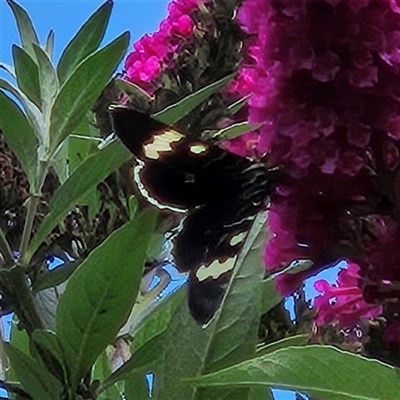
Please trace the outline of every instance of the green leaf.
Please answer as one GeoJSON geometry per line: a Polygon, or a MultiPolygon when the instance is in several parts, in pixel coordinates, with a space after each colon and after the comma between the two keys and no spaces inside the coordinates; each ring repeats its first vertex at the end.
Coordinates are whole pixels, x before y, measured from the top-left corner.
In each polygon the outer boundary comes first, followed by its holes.
{"type": "Polygon", "coordinates": [[[290,346],[302,346],[306,345],[309,338],[309,334],[301,334],[299,335],[293,336],[285,338],[280,340],[258,348],[257,350],[257,354],[258,356],[271,353],[277,350],[282,348],[286,348],[290,346]]]}
{"type": "Polygon", "coordinates": [[[131,153],[118,141],[113,141],[96,154],[87,158],[83,164],[78,168],[74,172],[60,188],[56,192],[50,202],[50,210],[39,227],[28,247],[26,255],[26,261],[29,261],[32,256],[52,229],[56,226],[72,207],[79,203],[90,191],[95,186],[125,162],[131,158],[131,153]]]}
{"type": "Polygon", "coordinates": [[[242,98],[233,103],[227,107],[227,111],[232,115],[234,115],[247,104],[248,101],[250,96],[246,96],[242,98]]]}
{"type": "Polygon", "coordinates": [[[22,47],[34,60],[36,60],[36,56],[33,48],[33,44],[39,45],[39,40],[30,18],[26,11],[20,6],[12,0],[6,0],[12,11],[16,20],[19,33],[21,41],[22,47]]]}
{"type": "Polygon", "coordinates": [[[34,60],[30,57],[28,53],[21,48],[13,44],[12,50],[16,76],[18,86],[21,90],[27,97],[30,100],[40,109],[41,107],[40,91],[39,78],[39,74],[37,65],[34,60]]]}
{"type": "Polygon", "coordinates": [[[50,30],[47,36],[45,46],[45,51],[51,61],[52,57],[53,59],[54,45],[55,36],[53,30],[50,30]]]}
{"type": "Polygon", "coordinates": [[[76,69],[79,64],[88,56],[97,50],[104,36],[109,20],[113,5],[112,1],[106,1],[85,23],[79,30],[64,50],[59,61],[57,69],[59,79],[61,83],[65,82],[76,69]]]}
{"type": "Polygon", "coordinates": [[[122,91],[128,95],[133,95],[137,101],[141,101],[144,103],[142,104],[147,104],[151,102],[152,98],[149,94],[136,84],[120,79],[115,79],[115,82],[118,89],[122,91]]]}
{"type": "Polygon", "coordinates": [[[52,370],[53,375],[59,373],[59,378],[64,382],[68,382],[70,374],[67,368],[64,351],[62,344],[59,339],[54,332],[50,331],[38,330],[33,331],[32,340],[36,345],[42,357],[43,362],[47,365],[51,364],[56,365],[57,369],[52,370]],[[48,360],[50,356],[52,359],[48,360]]]}
{"type": "Polygon", "coordinates": [[[72,381],[76,383],[88,372],[91,366],[106,347],[116,336],[119,330],[126,321],[135,302],[141,279],[147,248],[154,226],[157,214],[151,210],[144,213],[138,218],[129,222],[109,236],[105,242],[92,251],[70,278],[58,305],[56,319],[57,333],[66,351],[70,367],[73,371],[72,381]]]}
{"type": "Polygon", "coordinates": [[[87,112],[99,96],[109,80],[126,50],[129,43],[129,34],[127,31],[105,47],[86,58],[77,68],[64,84],[61,88],[52,108],[50,124],[50,136],[52,139],[52,151],[76,128],[85,116],[87,112]]]}
{"type": "MultiPolygon", "coordinates": [[[[98,359],[97,359],[93,369],[92,376],[92,380],[97,380],[101,382],[107,377],[111,374],[111,369],[109,360],[107,352],[107,349],[102,352],[102,353],[98,359]]],[[[106,400],[110,399],[115,400],[123,399],[116,385],[112,385],[109,387],[96,398],[99,400],[106,400]]]]}
{"type": "Polygon", "coordinates": [[[375,360],[369,359],[328,346],[313,346],[284,348],[263,356],[259,356],[231,367],[193,380],[194,385],[225,388],[263,385],[304,392],[309,395],[326,400],[347,400],[351,399],[368,400],[395,399],[400,392],[400,380],[395,368],[375,360]]]}
{"type": "Polygon", "coordinates": [[[143,373],[136,373],[129,377],[124,383],[124,392],[126,400],[143,400],[150,399],[148,386],[147,382],[146,377],[143,373]]]}
{"type": "Polygon", "coordinates": [[[44,273],[38,277],[35,281],[33,285],[33,289],[34,293],[50,288],[55,287],[66,281],[78,267],[82,261],[78,261],[68,262],[50,271],[44,273]]]}
{"type": "Polygon", "coordinates": [[[10,361],[11,365],[14,369],[19,381],[27,392],[36,400],[54,400],[55,396],[57,399],[61,393],[61,384],[52,374],[42,367],[40,363],[30,356],[8,343],[4,343],[4,349],[10,361]]]}
{"type": "Polygon", "coordinates": [[[197,106],[201,104],[204,101],[211,95],[217,92],[225,86],[228,82],[232,80],[233,75],[229,75],[201,89],[194,93],[189,95],[183,99],[178,102],[167,107],[161,111],[153,115],[153,117],[163,123],[168,125],[172,125],[181,119],[197,106]]]}
{"type": "Polygon", "coordinates": [[[246,133],[257,130],[261,125],[262,124],[253,124],[246,122],[241,122],[229,126],[218,131],[213,134],[213,137],[218,139],[221,140],[225,140],[232,139],[245,133],[246,133]]]}
{"type": "MultiPolygon", "coordinates": [[[[13,318],[11,322],[10,337],[10,342],[14,348],[16,348],[24,353],[28,355],[30,348],[30,342],[28,334],[25,330],[19,328],[17,322],[17,318],[14,313],[13,318]]],[[[6,370],[6,377],[8,381],[17,381],[18,378],[14,369],[12,365],[6,370]]]]}
{"type": "Polygon", "coordinates": [[[277,289],[276,282],[277,282],[277,278],[286,274],[295,274],[308,269],[314,264],[311,260],[304,259],[306,260],[296,260],[289,266],[282,271],[278,273],[273,275],[262,281],[262,307],[263,313],[267,312],[277,305],[284,297],[277,289]]]}
{"type": "Polygon", "coordinates": [[[177,308],[181,303],[186,302],[187,291],[182,288],[164,299],[156,302],[154,306],[150,307],[148,312],[141,322],[132,333],[133,337],[133,342],[131,347],[132,357],[105,380],[100,391],[117,382],[125,379],[132,374],[152,365],[156,365],[161,361],[164,356],[164,350],[165,338],[162,334],[166,331],[177,308]]]}
{"type": "MultiPolygon", "coordinates": [[[[255,353],[259,320],[261,313],[261,281],[264,271],[261,260],[260,245],[263,241],[265,214],[260,214],[250,232],[241,252],[238,256],[232,278],[220,308],[214,317],[206,327],[199,326],[190,315],[186,302],[178,306],[165,333],[164,346],[160,350],[163,354],[163,359],[155,366],[155,396],[160,400],[175,399],[179,400],[204,399],[209,399],[211,395],[207,389],[196,390],[182,381],[189,376],[197,376],[219,367],[232,364],[240,360],[250,357],[255,353]],[[176,351],[176,337],[179,337],[179,352],[176,351]]],[[[222,391],[213,397],[217,399],[240,398],[247,398],[249,390],[231,390],[228,395],[222,391]]]]}
{"type": "Polygon", "coordinates": [[[41,47],[34,44],[33,46],[36,56],[38,62],[39,70],[40,93],[41,99],[43,106],[43,112],[45,115],[46,120],[49,115],[50,109],[58,92],[59,86],[58,78],[55,70],[47,54],[41,47]]]}
{"type": "Polygon", "coordinates": [[[258,325],[262,313],[261,302],[262,296],[261,289],[261,283],[265,270],[262,260],[262,252],[267,236],[265,225],[267,214],[262,212],[257,217],[248,235],[242,250],[239,254],[232,277],[221,305],[219,309],[211,322],[209,329],[213,330],[203,371],[209,372],[225,367],[254,354],[258,340],[258,325]]]}
{"type": "Polygon", "coordinates": [[[30,124],[22,111],[15,102],[2,91],[0,91],[0,126],[3,132],[6,143],[15,154],[20,162],[26,174],[31,185],[34,185],[36,177],[37,155],[38,143],[34,132],[30,124]]]}
{"type": "Polygon", "coordinates": [[[23,92],[14,86],[9,82],[1,78],[0,79],[0,88],[4,89],[12,94],[20,101],[24,108],[26,112],[28,118],[31,124],[34,129],[37,137],[43,128],[43,119],[42,114],[38,107],[34,103],[29,100],[23,92]]]}

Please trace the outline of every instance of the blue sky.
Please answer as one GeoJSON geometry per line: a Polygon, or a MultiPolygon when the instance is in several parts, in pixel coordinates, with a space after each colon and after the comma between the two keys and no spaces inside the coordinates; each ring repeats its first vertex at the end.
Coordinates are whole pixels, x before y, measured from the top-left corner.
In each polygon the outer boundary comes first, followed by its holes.
{"type": "MultiPolygon", "coordinates": [[[[94,0],[80,1],[60,1],[56,0],[38,1],[25,0],[17,2],[27,10],[39,35],[39,39],[43,44],[50,29],[55,30],[55,62],[59,58],[63,49],[76,32],[86,20],[103,2],[94,0]]],[[[114,0],[114,6],[109,26],[103,43],[107,43],[126,30],[131,31],[131,45],[144,34],[156,31],[160,22],[167,14],[167,0],[148,1],[134,1],[114,0]]],[[[0,63],[12,64],[11,49],[12,43],[20,44],[15,23],[12,13],[5,0],[0,0],[0,63]]],[[[275,392],[276,400],[294,400],[294,394],[284,391],[275,392]]],[[[334,274],[330,271],[325,271],[324,278],[332,279],[334,274]]],[[[315,295],[310,282],[307,287],[308,295],[315,295]]],[[[6,77],[5,72],[0,69],[0,76],[6,77]]]]}

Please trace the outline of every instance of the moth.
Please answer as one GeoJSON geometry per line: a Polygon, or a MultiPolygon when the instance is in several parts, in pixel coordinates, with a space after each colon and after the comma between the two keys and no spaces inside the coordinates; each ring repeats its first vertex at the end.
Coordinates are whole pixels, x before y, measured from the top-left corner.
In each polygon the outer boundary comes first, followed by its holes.
{"type": "Polygon", "coordinates": [[[133,176],[140,193],[146,201],[162,210],[184,214],[181,231],[174,237],[172,251],[175,267],[182,273],[189,272],[188,285],[188,303],[191,314],[197,322],[204,324],[210,320],[220,305],[234,265],[236,256],[243,245],[246,235],[257,213],[265,209],[273,188],[271,177],[271,170],[265,163],[239,156],[227,151],[215,142],[194,137],[156,120],[148,115],[124,106],[111,106],[110,112],[115,133],[136,158],[133,176]]]}

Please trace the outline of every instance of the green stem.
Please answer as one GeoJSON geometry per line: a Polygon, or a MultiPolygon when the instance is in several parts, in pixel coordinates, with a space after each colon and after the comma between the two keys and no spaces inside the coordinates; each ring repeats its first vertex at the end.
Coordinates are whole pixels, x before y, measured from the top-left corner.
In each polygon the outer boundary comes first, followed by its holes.
{"type": "Polygon", "coordinates": [[[2,229],[0,227],[0,252],[2,255],[4,259],[5,265],[2,267],[9,267],[13,265],[14,263],[14,259],[13,254],[5,235],[2,229]]]}
{"type": "Polygon", "coordinates": [[[25,255],[31,235],[32,230],[35,216],[36,216],[36,211],[39,197],[35,195],[31,195],[27,201],[27,213],[24,227],[21,241],[20,250],[20,259],[23,265],[25,265],[25,255]]]}
{"type": "Polygon", "coordinates": [[[44,329],[43,323],[38,313],[28,282],[27,278],[24,272],[24,268],[17,266],[2,274],[3,287],[7,292],[7,297],[9,297],[15,309],[15,311],[24,328],[30,336],[35,329],[44,329]]]}

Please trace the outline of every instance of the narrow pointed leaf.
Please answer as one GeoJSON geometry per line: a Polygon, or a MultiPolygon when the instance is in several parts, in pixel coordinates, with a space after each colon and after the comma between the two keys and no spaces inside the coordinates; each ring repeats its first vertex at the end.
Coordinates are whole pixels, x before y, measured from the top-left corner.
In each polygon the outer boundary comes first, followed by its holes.
{"type": "Polygon", "coordinates": [[[50,60],[52,60],[53,56],[54,48],[55,35],[53,30],[50,30],[47,36],[44,50],[47,54],[50,60]]]}
{"type": "Polygon", "coordinates": [[[208,97],[217,92],[225,86],[233,77],[233,75],[229,75],[201,89],[194,93],[189,95],[177,103],[171,105],[167,107],[163,110],[153,115],[154,118],[168,125],[172,125],[181,119],[185,116],[192,110],[199,105],[208,98],[208,97]]]}
{"type": "Polygon", "coordinates": [[[50,129],[50,135],[52,139],[52,150],[54,150],[81,122],[108,82],[126,50],[129,43],[129,34],[127,31],[102,49],[91,55],[83,61],[64,84],[61,89],[54,103],[51,114],[50,129]]]}
{"type": "Polygon", "coordinates": [[[262,124],[253,124],[246,122],[241,122],[232,125],[220,130],[215,133],[214,133],[213,137],[218,139],[221,140],[225,140],[232,139],[242,134],[257,130],[261,125],[262,124]]]}
{"type": "Polygon", "coordinates": [[[37,106],[31,101],[27,98],[23,92],[14,86],[9,82],[1,78],[0,79],[0,88],[5,90],[12,94],[20,101],[24,108],[26,112],[28,118],[37,135],[41,132],[42,128],[43,120],[41,112],[37,106]]]}
{"type": "Polygon", "coordinates": [[[39,78],[39,74],[37,65],[33,59],[29,55],[26,51],[19,47],[13,44],[12,50],[16,76],[18,86],[21,90],[27,97],[30,100],[40,109],[41,107],[40,91],[39,78]]]}
{"type": "Polygon", "coordinates": [[[28,247],[26,255],[26,260],[28,261],[49,233],[73,207],[81,201],[92,189],[95,186],[103,180],[112,172],[119,167],[125,162],[131,158],[131,153],[118,141],[114,141],[97,153],[87,158],[74,172],[55,193],[50,203],[50,211],[46,216],[43,221],[28,247]]]}
{"type": "Polygon", "coordinates": [[[121,228],[116,231],[103,243],[90,253],[86,259],[70,278],[58,305],[56,319],[57,333],[66,351],[70,367],[73,371],[72,381],[76,383],[87,373],[94,362],[116,336],[119,330],[126,321],[134,304],[140,284],[147,248],[154,226],[156,214],[154,210],[149,210],[136,219],[127,223],[121,228]]]}
{"type": "MultiPolygon", "coordinates": [[[[58,336],[54,332],[50,331],[38,330],[34,330],[32,337],[33,342],[37,345],[39,351],[52,357],[51,361],[57,365],[60,375],[60,379],[63,379],[63,382],[68,382],[69,373],[65,360],[65,356],[63,347],[58,336]]],[[[42,361],[46,361],[45,357],[42,361]]],[[[56,371],[52,371],[53,373],[56,371]]]]}
{"type": "Polygon", "coordinates": [[[44,50],[39,46],[33,45],[37,60],[39,68],[39,77],[40,87],[41,99],[45,112],[49,112],[51,106],[58,91],[59,84],[56,72],[48,56],[44,50]]]}
{"type": "Polygon", "coordinates": [[[63,52],[59,61],[57,69],[59,78],[61,83],[65,82],[75,70],[82,60],[97,50],[104,36],[109,20],[113,5],[112,1],[106,1],[84,24],[69,43],[63,52]]]}
{"type": "Polygon", "coordinates": [[[227,111],[231,114],[233,115],[235,114],[246,105],[248,101],[250,96],[246,96],[242,98],[233,103],[227,107],[227,111]]]}
{"type": "Polygon", "coordinates": [[[263,213],[258,215],[249,233],[243,248],[238,257],[233,274],[226,293],[219,310],[217,312],[209,329],[213,331],[205,363],[204,371],[211,371],[225,367],[254,354],[258,340],[258,325],[262,312],[261,304],[262,294],[261,282],[265,272],[262,260],[262,252],[267,236],[265,225],[267,215],[263,213]]]}
{"type": "Polygon", "coordinates": [[[12,11],[16,20],[19,33],[21,41],[22,47],[34,60],[36,56],[33,48],[33,44],[39,45],[38,37],[35,30],[31,20],[27,12],[13,0],[6,0],[12,11]]]}
{"type": "Polygon", "coordinates": [[[375,360],[369,359],[328,346],[290,347],[278,350],[270,354],[254,358],[231,367],[193,380],[194,384],[204,386],[225,388],[263,385],[304,392],[309,395],[326,400],[370,400],[393,399],[397,398],[400,391],[400,379],[395,368],[375,360]]]}
{"type": "Polygon", "coordinates": [[[10,343],[5,343],[4,346],[5,351],[18,378],[23,387],[34,399],[49,400],[56,398],[58,398],[61,393],[61,384],[52,374],[42,367],[40,363],[30,356],[24,353],[20,350],[14,347],[10,343]]]}
{"type": "Polygon", "coordinates": [[[2,130],[7,144],[15,154],[20,162],[26,174],[31,185],[34,183],[36,174],[37,158],[37,151],[38,145],[35,134],[25,115],[15,102],[2,91],[0,91],[0,127],[2,130]]]}

